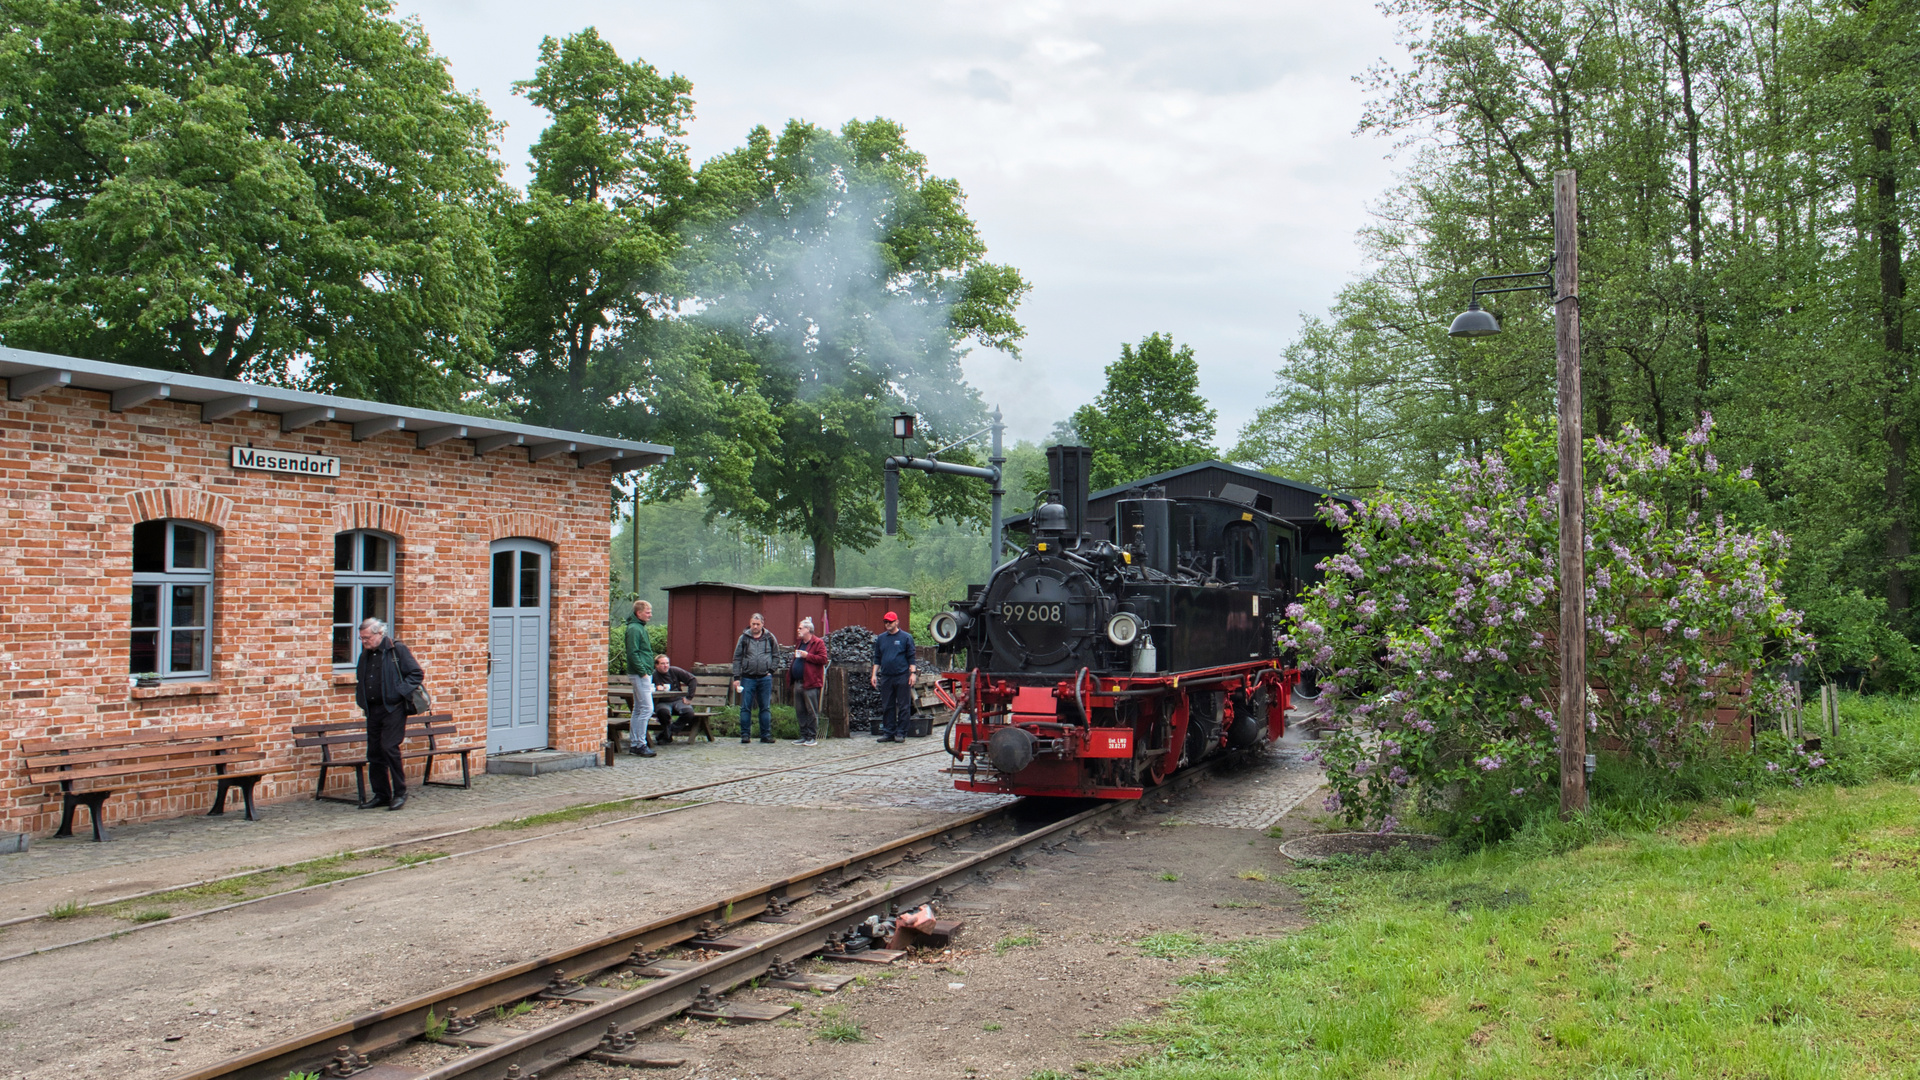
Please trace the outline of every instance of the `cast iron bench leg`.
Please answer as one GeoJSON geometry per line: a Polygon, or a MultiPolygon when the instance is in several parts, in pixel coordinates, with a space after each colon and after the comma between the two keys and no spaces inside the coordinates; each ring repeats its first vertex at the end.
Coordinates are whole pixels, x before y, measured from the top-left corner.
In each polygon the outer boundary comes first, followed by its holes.
{"type": "Polygon", "coordinates": [[[242,777],[220,777],[215,802],[208,816],[219,816],[224,814],[229,792],[237,786],[241,793],[245,809],[245,819],[257,822],[253,798],[254,786],[259,778],[258,776],[244,776],[242,777]]]}
{"type": "Polygon", "coordinates": [[[76,807],[83,805],[89,809],[94,841],[101,842],[109,840],[103,821],[103,808],[105,800],[113,793],[108,791],[73,793],[63,793],[63,815],[61,825],[54,835],[58,837],[72,837],[72,821],[76,807]]]}

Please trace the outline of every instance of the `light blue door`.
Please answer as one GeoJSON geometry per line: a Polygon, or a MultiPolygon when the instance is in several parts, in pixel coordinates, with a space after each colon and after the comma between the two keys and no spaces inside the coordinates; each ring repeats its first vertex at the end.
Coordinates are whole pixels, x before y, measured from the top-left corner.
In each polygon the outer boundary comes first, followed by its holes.
{"type": "Polygon", "coordinates": [[[488,754],[543,748],[549,744],[548,690],[550,547],[538,541],[519,538],[495,541],[491,546],[491,583],[488,688],[488,754]]]}

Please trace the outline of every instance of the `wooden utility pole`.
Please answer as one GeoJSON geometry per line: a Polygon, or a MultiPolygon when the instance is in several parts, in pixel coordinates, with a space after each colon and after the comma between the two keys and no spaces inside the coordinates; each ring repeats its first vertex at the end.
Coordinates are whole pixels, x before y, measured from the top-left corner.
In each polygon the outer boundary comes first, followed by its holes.
{"type": "Polygon", "coordinates": [[[1563,820],[1588,808],[1585,767],[1587,714],[1584,492],[1583,463],[1583,405],[1581,389],[1577,233],[1577,188],[1575,171],[1562,169],[1555,174],[1554,226],[1555,242],[1553,295],[1559,400],[1558,433],[1560,541],[1560,810],[1563,820]]]}

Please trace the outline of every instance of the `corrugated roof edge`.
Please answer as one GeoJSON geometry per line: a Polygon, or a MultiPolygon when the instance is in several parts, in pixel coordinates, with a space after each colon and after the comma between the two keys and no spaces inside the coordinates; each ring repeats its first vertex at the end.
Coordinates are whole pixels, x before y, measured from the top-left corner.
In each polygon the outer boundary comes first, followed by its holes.
{"type": "MultiPolygon", "coordinates": [[[[1359,502],[1358,497],[1321,488],[1302,482],[1216,460],[1209,460],[1089,493],[1089,501],[1116,495],[1205,468],[1216,468],[1253,479],[1283,484],[1318,495],[1341,500],[1350,504],[1359,502]]],[[[1028,523],[1031,513],[1006,517],[1004,524],[1008,529],[1028,523]]]]}
{"type": "Polygon", "coordinates": [[[1090,493],[1089,500],[1101,498],[1163,481],[1170,478],[1206,468],[1217,468],[1258,480],[1280,483],[1316,494],[1342,500],[1351,503],[1358,502],[1357,497],[1325,489],[1300,481],[1216,460],[1208,460],[1090,493]]]}
{"type": "Polygon", "coordinates": [[[874,587],[850,588],[824,588],[816,587],[755,585],[704,580],[664,587],[663,591],[671,592],[675,590],[700,586],[721,587],[749,593],[790,593],[827,596],[831,598],[858,599],[881,597],[911,597],[911,593],[903,590],[874,587]]]}
{"type": "Polygon", "coordinates": [[[484,417],[413,408],[16,349],[0,346],[0,377],[7,378],[9,399],[19,400],[49,389],[68,387],[107,392],[114,411],[162,400],[202,405],[202,422],[211,423],[245,411],[280,414],[284,433],[327,421],[352,425],[356,440],[395,430],[415,432],[417,449],[456,439],[472,440],[476,456],[509,446],[525,447],[532,462],[563,453],[575,453],[579,468],[608,462],[615,472],[659,463],[674,454],[673,447],[541,427],[484,417]]]}

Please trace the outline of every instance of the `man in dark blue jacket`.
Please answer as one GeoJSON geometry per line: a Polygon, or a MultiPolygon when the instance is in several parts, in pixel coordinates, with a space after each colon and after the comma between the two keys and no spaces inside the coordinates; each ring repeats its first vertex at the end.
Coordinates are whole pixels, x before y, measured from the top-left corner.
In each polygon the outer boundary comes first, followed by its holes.
{"type": "Polygon", "coordinates": [[[911,710],[912,683],[917,670],[914,639],[900,628],[896,612],[889,611],[884,614],[885,630],[874,638],[874,667],[869,683],[881,691],[881,732],[878,743],[905,742],[908,718],[911,710]]]}
{"type": "Polygon", "coordinates": [[[390,637],[386,624],[375,618],[367,618],[358,629],[362,650],[356,666],[356,702],[364,711],[367,727],[366,752],[372,797],[358,804],[362,810],[384,806],[397,812],[406,804],[406,788],[400,751],[413,692],[423,684],[424,672],[407,647],[390,637]]]}

